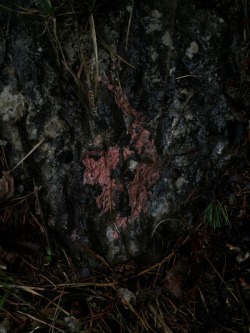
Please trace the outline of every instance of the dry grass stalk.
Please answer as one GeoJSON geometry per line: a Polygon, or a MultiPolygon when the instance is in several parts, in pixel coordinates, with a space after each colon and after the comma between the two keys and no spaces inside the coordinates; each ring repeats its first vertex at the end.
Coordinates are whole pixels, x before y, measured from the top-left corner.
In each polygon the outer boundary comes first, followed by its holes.
{"type": "Polygon", "coordinates": [[[130,67],[134,69],[135,69],[137,68],[128,62],[123,58],[119,55],[108,45],[99,37],[98,36],[98,40],[111,54],[112,55],[114,56],[123,62],[130,67]]]}
{"type": "Polygon", "coordinates": [[[173,331],[169,328],[167,324],[165,323],[164,318],[161,312],[159,314],[157,311],[153,306],[151,303],[148,307],[150,311],[154,314],[156,321],[161,325],[164,330],[165,333],[173,333],[173,331]]]}

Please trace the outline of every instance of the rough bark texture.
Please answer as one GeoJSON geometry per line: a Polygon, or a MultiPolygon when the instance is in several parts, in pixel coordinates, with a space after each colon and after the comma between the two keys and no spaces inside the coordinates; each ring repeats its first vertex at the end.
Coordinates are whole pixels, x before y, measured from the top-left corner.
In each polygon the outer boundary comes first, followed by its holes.
{"type": "Polygon", "coordinates": [[[20,1],[22,8],[37,8],[38,14],[26,15],[10,12],[1,16],[0,47],[1,80],[0,85],[0,138],[8,142],[11,169],[32,149],[39,140],[45,138],[44,143],[14,173],[21,183],[29,175],[30,181],[42,186],[41,197],[44,207],[45,220],[67,246],[76,259],[85,262],[90,260],[86,246],[91,248],[113,264],[146,254],[153,230],[159,230],[164,224],[164,240],[166,244],[186,229],[197,223],[196,212],[200,202],[193,199],[198,195],[205,199],[209,197],[218,173],[225,168],[234,157],[233,149],[243,138],[249,116],[249,97],[247,93],[250,72],[246,40],[249,34],[244,23],[244,13],[243,2],[237,6],[230,1],[213,1],[207,2],[191,0],[167,0],[163,1],[134,1],[134,7],[129,1],[121,1],[114,6],[105,1],[89,16],[84,6],[80,7],[80,0],[75,5],[75,15],[59,15],[70,11],[65,4],[54,8],[53,12],[45,11],[40,2],[20,1]],[[97,49],[93,46],[97,37],[97,49]]]}

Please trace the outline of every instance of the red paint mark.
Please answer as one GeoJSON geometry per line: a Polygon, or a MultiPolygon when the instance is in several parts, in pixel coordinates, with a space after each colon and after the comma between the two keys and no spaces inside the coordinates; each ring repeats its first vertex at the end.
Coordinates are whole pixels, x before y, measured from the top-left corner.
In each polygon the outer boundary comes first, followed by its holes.
{"type": "Polygon", "coordinates": [[[127,130],[131,137],[129,146],[119,148],[117,145],[111,147],[107,150],[85,152],[83,159],[83,163],[85,167],[84,174],[84,183],[92,185],[99,184],[102,188],[102,193],[96,199],[97,206],[105,212],[116,210],[115,197],[120,192],[127,191],[129,196],[129,204],[131,212],[129,216],[120,216],[118,210],[116,222],[118,226],[125,227],[127,223],[140,216],[141,213],[147,211],[147,203],[150,197],[150,190],[160,177],[160,173],[162,165],[161,159],[157,152],[154,141],[149,130],[143,127],[143,123],[144,119],[141,113],[132,108],[127,98],[119,87],[108,83],[107,85],[108,89],[114,92],[117,105],[123,112],[125,119],[130,119],[132,116],[132,123],[128,121],[127,130]],[[113,175],[114,171],[120,167],[130,158],[133,158],[135,155],[139,161],[135,166],[134,173],[134,178],[126,185],[122,185],[122,179],[116,179],[113,175]]]}
{"type": "Polygon", "coordinates": [[[118,238],[119,240],[119,235],[117,231],[113,231],[113,239],[117,240],[118,238]]]}
{"type": "Polygon", "coordinates": [[[134,154],[134,153],[130,148],[126,147],[124,147],[122,151],[124,160],[126,161],[130,156],[134,154]]]}
{"type": "Polygon", "coordinates": [[[128,221],[129,223],[130,217],[121,216],[117,216],[117,217],[116,221],[118,226],[122,228],[126,228],[128,221]]]}
{"type": "Polygon", "coordinates": [[[129,197],[129,203],[132,211],[130,215],[134,217],[138,217],[142,211],[147,212],[147,207],[146,205],[150,195],[149,189],[156,183],[160,176],[159,165],[159,161],[153,163],[152,164],[140,163],[136,169],[135,177],[133,181],[129,183],[128,187],[129,197]]]}

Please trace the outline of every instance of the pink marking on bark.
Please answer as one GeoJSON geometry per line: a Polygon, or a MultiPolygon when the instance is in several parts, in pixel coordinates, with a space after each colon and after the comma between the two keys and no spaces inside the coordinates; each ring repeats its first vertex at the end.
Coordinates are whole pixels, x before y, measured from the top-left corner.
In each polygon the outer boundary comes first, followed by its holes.
{"type": "Polygon", "coordinates": [[[127,224],[131,219],[130,215],[128,218],[128,216],[124,217],[126,216],[117,216],[116,221],[116,222],[119,227],[126,228],[127,224]]]}
{"type": "Polygon", "coordinates": [[[128,186],[129,196],[129,203],[132,211],[130,215],[134,217],[138,217],[142,211],[146,212],[147,209],[146,204],[150,196],[149,190],[156,182],[159,179],[160,175],[158,162],[156,162],[151,164],[141,163],[137,166],[135,176],[132,182],[130,182],[128,186]]]}
{"type": "Polygon", "coordinates": [[[151,142],[150,137],[151,133],[146,129],[140,126],[132,124],[130,131],[131,137],[131,141],[136,147],[139,154],[141,153],[143,148],[146,149],[147,149],[147,145],[152,143],[152,140],[151,142]]]}
{"type": "Polygon", "coordinates": [[[130,148],[127,147],[124,147],[122,151],[124,160],[126,161],[130,156],[134,154],[134,150],[133,152],[130,148]]]}
{"type": "Polygon", "coordinates": [[[97,184],[103,185],[107,185],[110,179],[111,171],[112,169],[116,168],[119,163],[119,149],[117,146],[111,147],[106,153],[104,150],[100,151],[91,151],[85,153],[83,159],[83,163],[85,167],[84,176],[84,183],[92,185],[97,184]]]}
{"type": "Polygon", "coordinates": [[[141,213],[147,211],[147,203],[150,197],[150,190],[160,177],[160,171],[162,167],[162,161],[157,152],[154,140],[150,139],[151,135],[150,131],[143,127],[143,115],[130,106],[128,99],[119,86],[115,86],[106,81],[107,88],[115,94],[116,103],[123,113],[125,118],[129,119],[132,117],[133,121],[131,125],[128,121],[128,132],[131,137],[130,146],[120,148],[116,145],[110,148],[106,151],[92,151],[84,153],[83,162],[85,167],[84,176],[84,183],[92,185],[99,184],[102,188],[102,192],[96,199],[97,206],[105,212],[111,211],[115,209],[115,193],[126,190],[119,179],[112,179],[112,171],[119,166],[120,160],[120,152],[122,154],[124,161],[134,155],[139,155],[141,161],[136,165],[134,179],[127,185],[126,185],[129,197],[129,205],[132,213],[128,216],[120,216],[118,211],[116,221],[118,226],[124,228],[135,218],[139,217],[141,213]]]}
{"type": "Polygon", "coordinates": [[[114,197],[114,192],[123,190],[122,184],[117,184],[114,179],[111,179],[111,174],[112,170],[118,166],[119,162],[119,148],[116,146],[109,148],[108,152],[102,151],[94,151],[86,152],[83,159],[83,163],[85,167],[84,176],[84,183],[92,185],[97,184],[102,185],[102,192],[96,199],[96,201],[98,208],[102,208],[105,212],[113,210],[115,206],[114,197]]]}
{"type": "Polygon", "coordinates": [[[119,240],[119,235],[117,231],[113,231],[113,239],[117,240],[118,238],[119,240]]]}

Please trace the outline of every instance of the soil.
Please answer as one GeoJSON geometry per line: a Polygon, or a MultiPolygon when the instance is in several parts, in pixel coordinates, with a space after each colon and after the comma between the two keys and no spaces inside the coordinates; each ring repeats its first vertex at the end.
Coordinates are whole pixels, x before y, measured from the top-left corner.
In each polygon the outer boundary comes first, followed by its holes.
{"type": "MultiPolygon", "coordinates": [[[[205,224],[203,214],[199,216],[196,227],[190,230],[174,244],[158,244],[164,233],[164,223],[155,231],[147,255],[112,267],[100,256],[90,249],[86,249],[99,264],[96,272],[87,267],[77,266],[60,244],[60,240],[47,227],[43,220],[42,208],[39,198],[39,188],[35,187],[33,191],[20,193],[21,188],[16,188],[11,175],[6,172],[1,184],[5,183],[5,194],[1,197],[0,272],[0,286],[1,300],[0,304],[1,332],[133,332],[249,332],[250,324],[249,308],[250,304],[250,283],[249,264],[250,256],[249,197],[250,177],[247,159],[236,162],[219,178],[215,190],[226,206],[231,225],[219,227],[214,230],[205,224]]],[[[4,161],[3,150],[0,160],[4,161]]]]}

